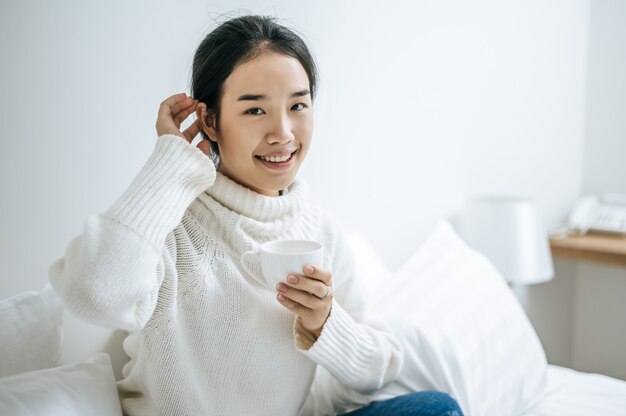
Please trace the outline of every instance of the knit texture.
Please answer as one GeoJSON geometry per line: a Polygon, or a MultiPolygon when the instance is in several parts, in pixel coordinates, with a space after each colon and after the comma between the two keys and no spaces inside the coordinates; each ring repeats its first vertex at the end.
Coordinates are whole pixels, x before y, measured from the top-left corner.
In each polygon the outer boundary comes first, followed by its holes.
{"type": "MultiPolygon", "coordinates": [[[[123,370],[124,379],[117,383],[124,411],[129,416],[158,415],[315,415],[313,408],[301,408],[309,392],[317,364],[325,368],[345,386],[361,393],[370,393],[396,378],[403,358],[400,345],[383,323],[370,317],[354,273],[353,260],[340,226],[327,212],[308,201],[306,185],[297,179],[281,197],[264,196],[244,187],[218,172],[207,156],[180,136],[165,135],[158,137],[155,149],[131,185],[106,212],[88,216],[83,233],[71,240],[63,257],[50,266],[50,281],[71,312],[82,319],[108,327],[132,331],[123,343],[130,360],[123,370]],[[330,315],[317,339],[297,323],[296,316],[276,301],[276,292],[261,285],[241,267],[240,257],[247,250],[258,250],[261,243],[278,239],[306,239],[318,241],[325,246],[324,268],[333,272],[334,298],[330,315]]],[[[260,264],[247,264],[254,273],[262,274],[260,264]]]]}

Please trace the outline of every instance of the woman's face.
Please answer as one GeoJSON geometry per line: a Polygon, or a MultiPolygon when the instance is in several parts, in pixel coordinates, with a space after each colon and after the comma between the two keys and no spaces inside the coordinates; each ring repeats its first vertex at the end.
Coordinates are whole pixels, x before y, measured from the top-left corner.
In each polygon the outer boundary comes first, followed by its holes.
{"type": "MultiPolygon", "coordinates": [[[[203,129],[213,141],[217,141],[220,152],[220,162],[219,171],[238,183],[264,195],[278,195],[278,191],[292,184],[300,167],[308,152],[313,132],[313,110],[309,87],[309,79],[303,67],[297,59],[279,53],[266,51],[254,59],[237,66],[225,81],[220,106],[219,132],[207,124],[203,129]]],[[[206,115],[206,107],[201,103],[198,107],[198,116],[202,121],[206,115]]]]}

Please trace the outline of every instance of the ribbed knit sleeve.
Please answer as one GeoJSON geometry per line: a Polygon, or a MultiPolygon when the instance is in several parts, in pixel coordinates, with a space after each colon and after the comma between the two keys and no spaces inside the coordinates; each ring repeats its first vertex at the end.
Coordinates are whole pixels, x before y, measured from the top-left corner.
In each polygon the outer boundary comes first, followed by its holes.
{"type": "Polygon", "coordinates": [[[63,299],[68,310],[80,318],[103,326],[133,330],[141,329],[150,317],[154,309],[167,264],[176,264],[171,254],[176,247],[171,232],[180,222],[188,206],[201,193],[213,184],[216,174],[213,162],[200,150],[193,146],[183,138],[175,135],[158,136],[154,150],[141,170],[118,200],[105,213],[88,216],[83,233],[71,240],[63,257],[52,264],[49,270],[51,284],[63,299]]]}
{"type": "Polygon", "coordinates": [[[321,365],[345,386],[362,394],[369,394],[394,380],[400,372],[403,359],[403,352],[401,344],[383,321],[376,318],[368,312],[367,303],[358,276],[354,276],[354,260],[342,230],[335,225],[335,233],[334,260],[332,266],[334,285],[334,297],[330,314],[319,337],[311,346],[309,340],[297,323],[294,327],[296,332],[296,344],[299,349],[317,363],[321,365]]]}
{"type": "Polygon", "coordinates": [[[174,135],[163,135],[158,138],[153,152],[142,169],[124,193],[103,215],[127,226],[156,247],[160,249],[166,236],[180,221],[189,204],[201,193],[214,183],[216,174],[213,162],[200,150],[189,144],[184,138],[174,135]]]}

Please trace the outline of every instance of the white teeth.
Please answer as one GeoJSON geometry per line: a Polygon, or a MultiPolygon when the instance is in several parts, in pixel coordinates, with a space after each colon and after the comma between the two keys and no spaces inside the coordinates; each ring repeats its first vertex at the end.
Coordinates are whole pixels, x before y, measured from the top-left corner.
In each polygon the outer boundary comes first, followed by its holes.
{"type": "Polygon", "coordinates": [[[291,156],[292,155],[281,156],[283,157],[269,156],[270,157],[259,156],[259,157],[264,160],[276,163],[279,162],[284,162],[288,160],[291,156]]]}

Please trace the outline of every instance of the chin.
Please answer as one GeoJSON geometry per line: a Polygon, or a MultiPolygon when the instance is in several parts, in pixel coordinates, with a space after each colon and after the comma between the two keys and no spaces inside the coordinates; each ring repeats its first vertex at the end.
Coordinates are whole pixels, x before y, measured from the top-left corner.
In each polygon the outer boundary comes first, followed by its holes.
{"type": "Polygon", "coordinates": [[[293,184],[294,180],[295,179],[292,179],[288,181],[283,181],[279,183],[274,184],[271,188],[275,190],[276,192],[280,190],[282,190],[288,188],[293,184]]]}
{"type": "Polygon", "coordinates": [[[261,186],[262,188],[274,191],[275,192],[285,189],[291,186],[295,180],[295,175],[289,175],[289,177],[281,178],[272,178],[263,184],[258,184],[266,186],[261,186]]]}

